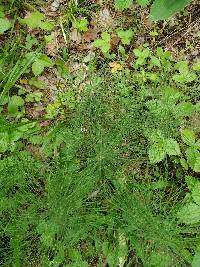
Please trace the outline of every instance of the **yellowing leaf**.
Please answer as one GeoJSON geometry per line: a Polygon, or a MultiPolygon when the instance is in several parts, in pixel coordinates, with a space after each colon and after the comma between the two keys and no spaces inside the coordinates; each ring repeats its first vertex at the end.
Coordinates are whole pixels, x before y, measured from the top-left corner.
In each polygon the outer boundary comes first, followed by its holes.
{"type": "Polygon", "coordinates": [[[111,72],[113,73],[117,73],[115,72],[122,70],[123,68],[121,64],[116,62],[111,62],[110,64],[109,62],[110,69],[111,67],[111,72]]]}

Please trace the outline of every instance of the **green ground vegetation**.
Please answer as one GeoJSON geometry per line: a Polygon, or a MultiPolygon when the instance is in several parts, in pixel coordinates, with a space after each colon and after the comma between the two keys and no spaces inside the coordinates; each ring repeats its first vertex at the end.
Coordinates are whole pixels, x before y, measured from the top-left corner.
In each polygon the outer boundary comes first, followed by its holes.
{"type": "MultiPolygon", "coordinates": [[[[93,1],[70,1],[61,5],[59,14],[49,15],[49,4],[45,1],[16,1],[0,1],[0,166],[1,254],[0,258],[1,266],[82,267],[96,266],[101,267],[129,267],[134,266],[143,267],[200,266],[200,104],[199,100],[200,90],[199,82],[200,62],[195,53],[192,59],[187,57],[188,51],[195,51],[195,40],[186,43],[185,54],[175,58],[172,51],[160,45],[156,38],[162,33],[153,25],[150,31],[151,42],[137,43],[138,27],[122,27],[122,22],[128,20],[131,7],[142,13],[149,8],[152,16],[159,1],[139,1],[135,3],[116,0],[109,2],[109,8],[117,14],[114,19],[118,25],[94,31],[95,23],[91,24],[91,16],[105,10],[106,4],[93,1]],[[84,46],[86,38],[90,43],[86,54],[84,46]]],[[[189,1],[173,1],[174,8],[162,20],[181,10],[189,1]]],[[[176,16],[187,16],[187,10],[176,16]]],[[[173,24],[177,17],[166,22],[173,24]]],[[[132,13],[132,20],[136,19],[132,13]]]]}

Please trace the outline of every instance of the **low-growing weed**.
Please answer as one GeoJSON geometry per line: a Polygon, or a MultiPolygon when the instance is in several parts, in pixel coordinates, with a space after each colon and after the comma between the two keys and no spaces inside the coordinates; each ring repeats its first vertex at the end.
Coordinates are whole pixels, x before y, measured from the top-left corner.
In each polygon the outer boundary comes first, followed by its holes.
{"type": "MultiPolygon", "coordinates": [[[[51,32],[55,25],[41,13],[36,11],[18,20],[22,28],[28,25],[29,35],[23,36],[25,45],[20,45],[21,52],[16,47],[20,42],[17,38],[1,50],[0,69],[0,105],[1,109],[0,132],[1,227],[3,247],[1,261],[1,266],[58,266],[98,266],[120,267],[131,266],[156,266],[160,267],[197,265],[199,258],[199,231],[200,219],[199,180],[194,174],[200,172],[200,147],[198,130],[194,130],[190,121],[199,115],[200,107],[196,100],[198,83],[199,61],[195,61],[193,65],[186,61],[175,62],[169,52],[161,48],[151,51],[149,44],[132,49],[129,53],[128,49],[134,38],[135,31],[129,28],[118,28],[115,32],[102,30],[101,36],[93,42],[93,46],[101,51],[100,62],[94,51],[83,59],[85,66],[84,73],[73,74],[73,67],[66,52],[64,57],[55,60],[41,51],[43,46],[52,42],[51,32]],[[51,68],[56,68],[52,71],[58,74],[57,80],[64,85],[62,89],[58,88],[52,98],[48,99],[48,86],[38,76],[51,72],[51,68]],[[42,115],[33,120],[27,120],[29,109],[36,106],[40,108],[42,115]],[[42,37],[32,34],[32,30],[48,34],[42,37]],[[116,47],[112,44],[113,35],[118,39],[116,47]],[[41,38],[43,43],[39,46],[41,38]]],[[[66,32],[71,26],[84,35],[91,26],[89,20],[85,19],[86,14],[75,17],[80,11],[76,1],[69,1],[67,10],[60,17],[60,25],[65,44],[67,44],[66,32]]],[[[159,0],[154,0],[151,12],[156,20],[161,16],[166,18],[183,8],[189,1],[173,1],[166,13],[167,2],[159,8],[161,14],[157,13],[159,0]]],[[[14,21],[1,10],[0,15],[0,34],[5,33],[12,27],[14,21]]],[[[122,10],[129,7],[133,1],[115,0],[116,9],[122,10]]],[[[149,0],[137,0],[142,7],[151,4],[149,0]]],[[[157,32],[150,32],[154,37],[157,32]]]]}

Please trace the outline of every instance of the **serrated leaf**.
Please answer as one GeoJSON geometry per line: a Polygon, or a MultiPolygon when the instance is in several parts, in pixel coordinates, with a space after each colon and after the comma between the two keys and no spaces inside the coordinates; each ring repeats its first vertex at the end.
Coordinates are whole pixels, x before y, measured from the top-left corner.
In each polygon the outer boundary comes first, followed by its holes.
{"type": "Polygon", "coordinates": [[[54,26],[51,22],[45,21],[43,20],[45,20],[45,16],[41,13],[37,11],[32,13],[31,13],[29,17],[23,19],[19,19],[20,23],[25,24],[29,27],[34,29],[35,28],[39,28],[45,30],[52,30],[54,26]]]}
{"type": "Polygon", "coordinates": [[[111,37],[110,39],[110,34],[106,32],[103,32],[101,35],[102,39],[98,39],[93,42],[94,47],[100,48],[102,52],[103,53],[105,54],[109,52],[111,46],[110,43],[111,37]]]}
{"type": "Polygon", "coordinates": [[[150,14],[153,21],[163,20],[166,19],[180,11],[187,5],[192,1],[190,0],[155,0],[151,8],[151,10],[150,14]]]}
{"type": "Polygon", "coordinates": [[[184,129],[183,131],[182,129],[181,135],[183,142],[188,145],[191,146],[195,145],[195,134],[193,130],[189,129],[184,129]]]}
{"type": "Polygon", "coordinates": [[[149,158],[151,163],[156,163],[160,162],[165,158],[166,154],[164,144],[163,142],[157,142],[153,144],[152,144],[149,150],[149,158]]]}
{"type": "Polygon", "coordinates": [[[196,204],[200,206],[200,182],[197,182],[194,186],[191,193],[193,199],[196,204]]]}
{"type": "Polygon", "coordinates": [[[167,100],[171,105],[176,104],[179,99],[184,95],[176,89],[175,89],[171,87],[167,87],[163,89],[162,92],[162,98],[163,100],[167,100]]]}
{"type": "Polygon", "coordinates": [[[200,172],[200,152],[196,149],[191,147],[186,150],[187,161],[190,167],[196,172],[200,172]]]}
{"type": "Polygon", "coordinates": [[[175,107],[174,112],[176,116],[181,117],[189,116],[193,115],[193,114],[196,110],[195,106],[192,103],[188,102],[182,102],[178,104],[175,107]]]}
{"type": "Polygon", "coordinates": [[[187,161],[183,158],[181,158],[180,161],[181,166],[186,170],[188,170],[188,166],[187,161]]]}
{"type": "Polygon", "coordinates": [[[88,24],[89,24],[88,20],[84,18],[85,19],[81,19],[73,22],[73,24],[74,28],[75,28],[80,31],[85,32],[88,30],[88,24]]]}
{"type": "Polygon", "coordinates": [[[8,19],[4,18],[0,18],[0,34],[2,34],[6,31],[10,29],[11,25],[10,21],[8,19]]]}
{"type": "Polygon", "coordinates": [[[199,182],[197,179],[197,178],[190,176],[186,176],[185,179],[185,181],[190,191],[194,190],[193,189],[199,182]]]}
{"type": "Polygon", "coordinates": [[[101,35],[102,39],[106,41],[106,42],[110,42],[110,38],[111,40],[110,35],[110,34],[106,32],[103,32],[101,35]]]}
{"type": "Polygon", "coordinates": [[[173,155],[176,156],[174,155],[179,155],[181,154],[179,145],[176,140],[175,140],[171,138],[170,139],[166,139],[165,144],[165,149],[167,154],[171,156],[173,155]]]}
{"type": "Polygon", "coordinates": [[[131,0],[115,0],[115,8],[120,11],[124,11],[123,10],[128,8],[132,5],[133,1],[131,0]]]}
{"type": "Polygon", "coordinates": [[[151,56],[151,64],[154,66],[161,67],[161,65],[160,61],[157,57],[153,56],[151,56]]]}
{"type": "Polygon", "coordinates": [[[196,159],[193,169],[195,172],[200,172],[200,154],[197,158],[196,156],[196,159]]]}
{"type": "Polygon", "coordinates": [[[128,29],[130,30],[121,30],[117,31],[117,34],[118,36],[121,40],[122,44],[127,45],[129,45],[133,36],[133,34],[134,34],[132,30],[128,29]]]}
{"type": "Polygon", "coordinates": [[[34,77],[29,80],[29,84],[35,86],[37,88],[41,89],[45,89],[46,86],[44,81],[38,79],[34,77]]]}
{"type": "Polygon", "coordinates": [[[192,202],[187,204],[181,208],[177,215],[177,217],[180,221],[181,222],[187,224],[195,224],[200,222],[200,206],[192,202]]]}

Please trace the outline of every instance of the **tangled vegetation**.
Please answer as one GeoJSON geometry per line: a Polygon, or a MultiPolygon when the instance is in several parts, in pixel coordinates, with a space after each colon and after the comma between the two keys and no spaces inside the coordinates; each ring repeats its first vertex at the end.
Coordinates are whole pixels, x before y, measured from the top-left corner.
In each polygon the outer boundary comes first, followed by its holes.
{"type": "Polygon", "coordinates": [[[168,38],[165,28],[169,31],[175,26],[179,32],[179,22],[191,17],[200,6],[196,1],[189,6],[190,0],[169,1],[151,0],[125,1],[88,1],[24,1],[12,0],[0,2],[0,165],[1,250],[0,265],[7,267],[37,266],[42,267],[85,267],[89,266],[106,267],[143,267],[200,266],[200,104],[199,99],[200,95],[198,47],[199,32],[198,27],[199,19],[192,21],[183,35],[169,46],[164,41],[168,38]],[[194,35],[189,42],[186,35],[190,33],[194,35]],[[186,41],[181,43],[185,35],[186,41]]]}

